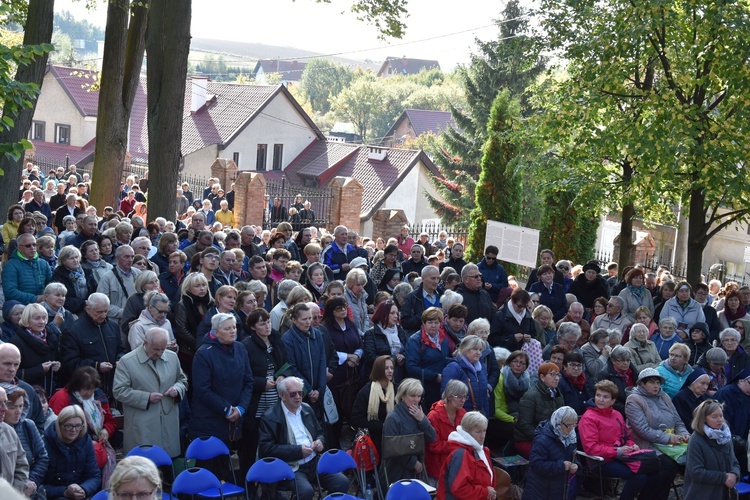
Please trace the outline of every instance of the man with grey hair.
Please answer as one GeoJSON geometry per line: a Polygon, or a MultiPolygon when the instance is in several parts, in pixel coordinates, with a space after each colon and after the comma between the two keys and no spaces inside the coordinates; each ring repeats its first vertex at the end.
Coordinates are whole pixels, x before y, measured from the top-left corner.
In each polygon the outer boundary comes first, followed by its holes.
{"type": "Polygon", "coordinates": [[[188,382],[176,354],[167,348],[169,341],[167,330],[156,327],[146,332],[143,344],[122,357],[115,370],[113,392],[115,398],[123,404],[124,426],[128,430],[124,435],[124,452],[127,453],[136,446],[146,443],[160,446],[173,458],[180,455],[179,412],[177,407],[187,391],[188,382]]]}
{"type": "Polygon", "coordinates": [[[339,225],[334,229],[333,236],[334,238],[330,245],[323,249],[321,255],[321,261],[331,269],[334,275],[334,279],[344,281],[346,276],[350,269],[350,262],[359,255],[356,247],[348,243],[348,229],[344,225],[339,225]]]}
{"type": "Polygon", "coordinates": [[[593,331],[600,328],[609,329],[617,329],[622,333],[630,325],[635,321],[630,315],[623,313],[624,301],[618,296],[613,296],[608,301],[605,314],[598,315],[591,326],[593,331]]]}
{"type": "Polygon", "coordinates": [[[183,188],[176,188],[176,210],[179,215],[182,215],[186,213],[188,208],[190,204],[189,200],[184,196],[183,188]]]}
{"type": "Polygon", "coordinates": [[[254,227],[250,225],[246,225],[241,228],[240,233],[240,238],[241,240],[240,247],[245,254],[246,258],[243,267],[248,272],[247,265],[248,261],[252,256],[260,254],[260,250],[254,240],[255,238],[255,231],[254,227]]]}
{"type": "Polygon", "coordinates": [[[16,376],[21,362],[21,355],[20,351],[16,345],[9,343],[4,343],[0,345],[0,386],[7,390],[10,390],[17,387],[26,391],[28,406],[28,413],[26,417],[34,422],[40,433],[44,433],[44,428],[46,417],[43,411],[39,398],[31,386],[16,376]]]}
{"type": "Polygon", "coordinates": [[[440,302],[440,294],[438,287],[440,280],[440,274],[438,268],[435,266],[426,265],[421,272],[421,283],[415,290],[407,295],[402,306],[401,315],[401,326],[408,332],[414,332],[420,329],[421,325],[421,315],[428,307],[441,307],[440,302]]]}
{"type": "Polygon", "coordinates": [[[124,353],[119,328],[116,322],[107,318],[110,307],[109,297],[101,293],[94,293],[89,296],[85,310],[62,337],[61,347],[61,362],[67,373],[71,374],[78,368],[82,366],[90,366],[99,371],[103,389],[111,397],[112,378],[113,371],[117,362],[124,353]]]}
{"type": "MultiPolygon", "coordinates": [[[[260,421],[258,458],[275,457],[287,462],[295,472],[295,480],[300,500],[312,500],[315,493],[311,484],[315,477],[319,457],[325,450],[325,435],[323,429],[312,408],[302,401],[304,393],[304,382],[300,379],[294,376],[283,379],[276,385],[280,400],[267,410],[260,421]]],[[[320,482],[327,494],[348,492],[349,480],[341,473],[320,475],[320,482]]]]}
{"type": "Polygon", "coordinates": [[[24,233],[16,236],[17,250],[11,253],[9,259],[2,267],[2,288],[6,301],[15,300],[25,305],[42,301],[44,288],[51,281],[52,271],[46,261],[40,258],[36,250],[36,238],[32,234],[24,233]]]}
{"type": "Polygon", "coordinates": [[[477,265],[473,264],[467,264],[462,267],[461,274],[462,282],[455,291],[464,297],[463,304],[468,308],[468,313],[465,320],[467,324],[478,318],[483,318],[491,321],[494,310],[494,305],[490,295],[483,287],[483,277],[477,265]]]}
{"type": "Polygon", "coordinates": [[[135,253],[132,247],[128,245],[119,245],[115,251],[116,262],[113,270],[104,275],[98,285],[97,292],[105,295],[109,300],[109,317],[116,320],[121,320],[127,298],[136,292],[135,287],[135,280],[141,271],[139,269],[132,267],[135,253]]]}
{"type": "Polygon", "coordinates": [[[272,329],[279,330],[281,320],[288,307],[285,301],[292,289],[299,285],[296,281],[285,279],[280,282],[277,289],[277,294],[279,301],[273,308],[270,313],[270,317],[272,329]]]}
{"type": "Polygon", "coordinates": [[[24,210],[29,213],[39,212],[47,218],[47,225],[51,227],[52,219],[52,211],[49,204],[46,202],[45,193],[40,187],[33,190],[33,199],[24,206],[24,210]]]}
{"type": "Polygon", "coordinates": [[[54,228],[57,230],[58,234],[66,229],[63,220],[65,216],[70,215],[75,217],[84,212],[76,205],[77,197],[75,194],[68,194],[65,199],[65,204],[56,210],[54,221],[54,228]]]}
{"type": "Polygon", "coordinates": [[[238,279],[238,276],[233,272],[233,268],[236,262],[236,256],[233,251],[225,250],[220,255],[218,267],[214,273],[214,275],[222,285],[228,285],[233,286],[238,279]]]}
{"type": "Polygon", "coordinates": [[[578,324],[571,322],[562,322],[558,328],[557,334],[554,342],[550,342],[543,351],[543,360],[550,360],[552,347],[559,345],[565,347],[568,352],[577,352],[583,356],[583,353],[577,345],[578,341],[581,336],[581,329],[578,324]]]}
{"type": "Polygon", "coordinates": [[[583,319],[584,313],[584,307],[581,303],[576,301],[577,302],[572,302],[568,308],[568,313],[560,320],[556,324],[557,329],[564,322],[572,322],[578,325],[581,329],[581,336],[578,341],[578,347],[582,346],[588,341],[591,331],[591,327],[588,321],[583,319]]]}
{"type": "Polygon", "coordinates": [[[94,216],[86,216],[83,218],[81,230],[73,236],[67,238],[65,244],[74,246],[79,249],[85,241],[96,239],[98,235],[98,219],[94,216]]]}
{"type": "Polygon", "coordinates": [[[25,492],[29,476],[29,464],[23,447],[14,429],[4,421],[8,408],[8,398],[5,389],[0,388],[0,477],[12,485],[18,491],[25,492]]]}

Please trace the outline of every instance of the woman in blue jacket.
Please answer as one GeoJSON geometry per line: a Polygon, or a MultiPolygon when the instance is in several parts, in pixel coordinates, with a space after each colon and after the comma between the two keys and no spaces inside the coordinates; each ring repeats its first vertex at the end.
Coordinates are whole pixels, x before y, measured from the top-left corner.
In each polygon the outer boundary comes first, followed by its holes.
{"type": "Polygon", "coordinates": [[[449,381],[458,380],[466,384],[469,389],[468,397],[464,403],[464,408],[468,411],[479,411],[486,416],[490,415],[489,400],[489,392],[492,388],[488,385],[487,368],[481,361],[486,343],[476,335],[468,335],[462,340],[458,347],[456,357],[448,362],[442,372],[441,391],[444,392],[449,381]]]}
{"type": "Polygon", "coordinates": [[[540,423],[535,432],[529,459],[529,469],[523,494],[523,500],[554,499],[573,500],[576,496],[576,484],[574,476],[578,469],[575,459],[576,437],[575,429],[578,422],[578,417],[575,410],[568,406],[563,406],[554,412],[549,421],[544,421],[540,423]]]}
{"type": "Polygon", "coordinates": [[[421,314],[422,326],[420,331],[411,335],[406,344],[406,366],[407,376],[419,380],[424,388],[424,397],[422,403],[423,411],[428,411],[432,404],[440,399],[441,393],[442,372],[451,356],[450,340],[440,327],[443,320],[443,313],[439,308],[430,307],[421,314]]]}
{"type": "Polygon", "coordinates": [[[49,459],[49,464],[45,477],[43,485],[49,500],[75,498],[81,497],[88,498],[100,489],[101,483],[101,472],[97,465],[93,444],[87,432],[87,425],[84,410],[80,406],[72,405],[64,408],[60,413],[54,425],[49,425],[44,434],[44,439],[49,459]]]}

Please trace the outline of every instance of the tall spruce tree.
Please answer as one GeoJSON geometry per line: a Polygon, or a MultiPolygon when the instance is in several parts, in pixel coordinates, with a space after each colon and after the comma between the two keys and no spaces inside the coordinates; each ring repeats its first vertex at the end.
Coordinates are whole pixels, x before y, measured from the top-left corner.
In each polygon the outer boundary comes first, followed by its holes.
{"type": "Polygon", "coordinates": [[[536,38],[530,32],[528,15],[517,0],[510,0],[502,13],[502,17],[495,21],[499,29],[498,39],[488,42],[476,41],[479,51],[473,55],[469,66],[458,70],[460,82],[466,92],[467,107],[463,109],[451,108],[456,127],[445,132],[444,141],[446,148],[438,162],[443,177],[433,177],[434,184],[443,200],[427,195],[430,205],[446,224],[469,225],[469,215],[475,206],[475,189],[481,170],[482,149],[487,139],[487,128],[491,107],[496,95],[503,89],[508,89],[512,97],[520,100],[522,115],[531,111],[524,94],[527,86],[545,70],[546,60],[540,53],[540,46],[536,38]]]}

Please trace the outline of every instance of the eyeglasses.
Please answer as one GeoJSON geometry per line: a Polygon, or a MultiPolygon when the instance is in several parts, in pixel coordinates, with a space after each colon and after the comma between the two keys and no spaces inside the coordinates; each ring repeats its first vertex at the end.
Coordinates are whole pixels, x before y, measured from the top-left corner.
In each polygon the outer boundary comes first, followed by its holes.
{"type": "Polygon", "coordinates": [[[493,261],[496,260],[496,257],[492,256],[487,256],[486,254],[485,259],[485,260],[489,261],[493,261]]]}
{"type": "Polygon", "coordinates": [[[37,246],[36,243],[28,243],[30,244],[18,245],[19,247],[28,248],[35,248],[37,246]]]}
{"type": "Polygon", "coordinates": [[[63,424],[62,426],[65,430],[70,431],[78,431],[82,429],[84,425],[80,424],[63,424]]]}
{"type": "Polygon", "coordinates": [[[146,500],[152,497],[157,490],[156,488],[149,492],[125,493],[114,492],[115,496],[119,499],[128,500],[146,500]]]}
{"type": "Polygon", "coordinates": [[[458,400],[463,401],[467,400],[468,395],[454,395],[456,396],[451,396],[458,400]]]}
{"type": "Polygon", "coordinates": [[[580,363],[568,363],[567,366],[573,369],[580,369],[584,366],[580,363]]]}
{"type": "Polygon", "coordinates": [[[162,310],[152,306],[152,309],[157,313],[161,315],[167,314],[169,311],[169,309],[166,309],[162,310]]]}
{"type": "Polygon", "coordinates": [[[288,391],[288,393],[289,397],[293,398],[298,397],[303,397],[304,393],[301,389],[300,391],[288,391]]]}
{"type": "Polygon", "coordinates": [[[561,378],[561,373],[559,372],[554,372],[556,373],[552,373],[546,374],[549,376],[555,378],[561,378]]]}
{"type": "Polygon", "coordinates": [[[577,425],[577,423],[573,423],[569,424],[564,422],[561,422],[561,424],[565,429],[569,430],[576,427],[577,425]]]}
{"type": "Polygon", "coordinates": [[[341,305],[334,308],[336,309],[333,310],[338,311],[347,310],[348,307],[345,305],[341,305]]]}
{"type": "Polygon", "coordinates": [[[477,274],[475,275],[471,275],[467,276],[468,278],[473,279],[479,279],[483,276],[481,274],[477,274]]]}
{"type": "Polygon", "coordinates": [[[518,358],[510,362],[511,364],[515,364],[521,366],[527,366],[527,363],[524,361],[518,358]]]}

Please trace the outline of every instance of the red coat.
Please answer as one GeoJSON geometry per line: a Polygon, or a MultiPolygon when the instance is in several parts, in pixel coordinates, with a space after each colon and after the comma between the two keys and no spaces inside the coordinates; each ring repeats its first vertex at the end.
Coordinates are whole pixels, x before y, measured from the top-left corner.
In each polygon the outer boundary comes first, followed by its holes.
{"type": "MultiPolygon", "coordinates": [[[[62,388],[56,392],[49,400],[49,406],[56,415],[59,415],[60,411],[67,406],[75,404],[75,405],[82,406],[73,396],[69,394],[67,388],[62,388]]],[[[103,427],[107,430],[109,436],[113,436],[117,430],[116,422],[111,412],[110,406],[106,397],[101,389],[96,389],[94,396],[101,405],[104,417],[104,423],[103,427]]],[[[89,428],[89,435],[93,437],[93,434],[89,428]]]]}
{"type": "Polygon", "coordinates": [[[432,404],[430,411],[427,416],[436,432],[436,438],[434,442],[426,444],[425,465],[427,473],[429,477],[437,477],[441,470],[450,452],[454,450],[455,446],[448,443],[448,438],[451,432],[456,430],[466,412],[465,408],[459,408],[456,413],[455,425],[451,424],[443,399],[432,404]]]}
{"type": "Polygon", "coordinates": [[[605,409],[594,408],[588,408],[579,421],[578,430],[582,445],[583,451],[591,455],[599,456],[608,461],[614,460],[617,455],[617,448],[621,446],[631,446],[635,443],[627,432],[625,423],[621,414],[612,407],[605,409]]]}
{"type": "MultiPolygon", "coordinates": [[[[488,485],[494,487],[494,479],[484,462],[477,456],[477,452],[469,446],[451,440],[449,444],[452,451],[448,457],[439,476],[436,500],[456,500],[473,499],[482,500],[487,498],[488,485]]],[[[488,463],[492,465],[489,449],[484,447],[484,453],[488,463]]]]}

